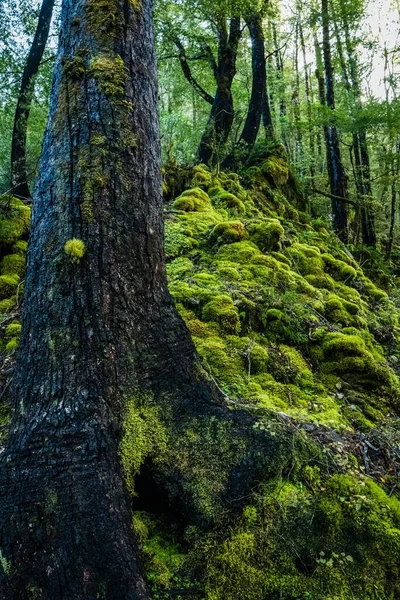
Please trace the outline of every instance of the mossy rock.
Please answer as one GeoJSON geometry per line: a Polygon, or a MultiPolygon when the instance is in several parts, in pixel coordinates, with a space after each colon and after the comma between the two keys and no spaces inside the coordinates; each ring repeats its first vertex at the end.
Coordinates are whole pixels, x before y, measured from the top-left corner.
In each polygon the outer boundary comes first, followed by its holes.
{"type": "Polygon", "coordinates": [[[231,298],[226,295],[218,295],[204,306],[202,312],[202,317],[205,322],[212,321],[217,323],[222,333],[231,334],[237,334],[240,330],[240,325],[239,312],[236,306],[234,306],[231,298]]]}
{"type": "Polygon", "coordinates": [[[278,219],[271,219],[259,223],[255,222],[251,223],[248,227],[251,241],[257,245],[261,251],[265,252],[279,249],[284,233],[284,229],[278,219]]]}
{"type": "Polygon", "coordinates": [[[246,210],[245,204],[235,195],[219,188],[215,189],[214,187],[213,191],[213,195],[212,199],[216,206],[222,206],[228,209],[231,214],[236,215],[243,215],[246,210]]]}
{"type": "Polygon", "coordinates": [[[262,165],[261,172],[272,180],[277,187],[281,187],[287,183],[289,176],[289,169],[288,164],[286,159],[278,156],[270,156],[262,165]]]}
{"type": "Polygon", "coordinates": [[[172,209],[188,212],[193,211],[193,212],[206,210],[211,207],[210,200],[208,194],[198,187],[184,191],[172,204],[172,209]]]}
{"type": "Polygon", "coordinates": [[[232,244],[240,241],[248,237],[248,233],[244,224],[240,221],[225,221],[216,225],[211,232],[210,236],[210,240],[212,243],[216,243],[220,245],[225,244],[232,244]]]}

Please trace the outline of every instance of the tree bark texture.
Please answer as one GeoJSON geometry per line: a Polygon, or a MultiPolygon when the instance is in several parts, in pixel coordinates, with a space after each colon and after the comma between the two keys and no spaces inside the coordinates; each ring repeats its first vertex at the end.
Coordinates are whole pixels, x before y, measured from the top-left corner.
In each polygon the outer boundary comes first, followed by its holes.
{"type": "Polygon", "coordinates": [[[182,395],[196,387],[197,399],[210,399],[210,388],[196,381],[197,358],[189,333],[177,313],[167,288],[163,251],[163,229],[159,132],[156,107],[157,95],[151,0],[144,0],[140,6],[130,0],[63,0],[59,53],[55,67],[50,115],[43,146],[40,173],[35,191],[25,293],[22,336],[15,378],[13,414],[9,438],[0,466],[0,597],[5,600],[45,599],[50,600],[136,600],[148,598],[141,574],[138,550],[131,524],[130,502],[121,473],[118,452],[124,404],[138,387],[171,394],[178,386],[182,395]],[[84,256],[67,248],[70,240],[84,243],[84,256]]]}
{"type": "Polygon", "coordinates": [[[18,97],[17,106],[15,111],[11,153],[11,180],[14,196],[24,199],[30,199],[31,195],[28,184],[28,176],[26,162],[26,152],[27,130],[28,122],[34,91],[34,83],[47,42],[53,10],[55,0],[43,0],[36,30],[32,44],[25,65],[18,97]]]}

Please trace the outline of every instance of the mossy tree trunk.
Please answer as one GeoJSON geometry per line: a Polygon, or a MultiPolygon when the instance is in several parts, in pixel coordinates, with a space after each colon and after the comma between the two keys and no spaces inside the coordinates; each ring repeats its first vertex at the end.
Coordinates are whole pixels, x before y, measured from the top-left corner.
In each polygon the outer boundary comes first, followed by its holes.
{"type": "Polygon", "coordinates": [[[30,200],[31,196],[28,184],[28,176],[26,162],[26,149],[28,121],[34,92],[34,85],[46,45],[48,37],[53,10],[55,0],[43,0],[33,41],[25,65],[20,87],[14,119],[11,154],[11,179],[13,190],[13,194],[17,197],[30,200]]]}
{"type": "Polygon", "coordinates": [[[234,118],[234,109],[232,91],[232,85],[236,72],[236,61],[239,41],[242,35],[240,17],[234,16],[230,19],[229,32],[225,19],[221,18],[217,25],[218,29],[218,62],[214,61],[213,57],[209,55],[210,61],[217,87],[207,124],[198,149],[198,157],[200,162],[206,164],[214,164],[221,162],[223,150],[231,131],[234,118]]]}
{"type": "Polygon", "coordinates": [[[116,600],[149,598],[141,576],[136,540],[131,525],[130,501],[123,481],[118,452],[125,403],[140,389],[150,389],[158,398],[179,388],[182,398],[192,405],[201,402],[214,401],[213,390],[199,379],[196,354],[189,333],[177,313],[167,288],[163,251],[163,227],[156,73],[153,41],[151,0],[137,4],[129,0],[63,0],[59,51],[54,74],[50,115],[43,146],[40,172],[34,196],[21,343],[16,370],[12,420],[9,439],[0,465],[0,597],[5,600],[43,599],[58,600],[98,599],[116,600]]]}

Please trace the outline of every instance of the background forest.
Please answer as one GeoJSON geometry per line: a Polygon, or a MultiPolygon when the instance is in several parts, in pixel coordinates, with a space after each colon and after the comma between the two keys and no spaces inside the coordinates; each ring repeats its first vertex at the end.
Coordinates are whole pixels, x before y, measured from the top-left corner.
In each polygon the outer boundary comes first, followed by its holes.
{"type": "Polygon", "coordinates": [[[88,0],[72,3],[81,14],[70,22],[57,1],[3,0],[0,6],[0,361],[0,597],[9,600],[141,599],[260,600],[397,600],[400,596],[400,97],[400,3],[396,0],[263,0],[159,0],[154,15],[162,162],[162,201],[158,195],[157,128],[152,113],[151,34],[138,28],[142,11],[149,24],[150,2],[131,2],[123,18],[149,55],[135,48],[138,66],[120,40],[120,0],[88,0]],[[32,222],[29,269],[25,269],[34,185],[37,220],[32,222]],[[96,472],[107,482],[105,498],[116,497],[118,510],[108,510],[96,472]],[[106,450],[90,470],[98,439],[106,450]],[[50,105],[52,110],[41,165],[40,156],[50,105]],[[22,456],[22,473],[5,471],[22,456]],[[59,30],[64,54],[56,63],[59,30]],[[72,448],[71,469],[60,463],[72,448]],[[83,458],[75,463],[72,439],[83,458]],[[52,76],[59,92],[51,100],[52,76]],[[68,492],[76,486],[75,505],[68,492]],[[143,85],[147,102],[140,104],[143,85]]]}
{"type": "MultiPolygon", "coordinates": [[[[315,216],[328,217],[330,211],[328,167],[325,142],[326,131],[329,126],[336,128],[345,182],[338,187],[336,196],[343,197],[351,211],[356,213],[351,232],[351,242],[375,245],[376,234],[383,254],[390,255],[397,230],[397,221],[399,153],[398,129],[399,115],[398,30],[399,10],[396,3],[335,0],[328,5],[320,2],[269,2],[247,3],[167,2],[156,6],[155,20],[159,75],[159,92],[163,158],[165,164],[207,162],[209,157],[200,146],[215,96],[221,86],[227,85],[232,96],[232,118],[223,135],[227,142],[213,156],[214,164],[222,164],[227,155],[236,152],[236,166],[241,162],[240,152],[246,154],[245,125],[252,93],[252,65],[255,70],[255,88],[266,87],[266,100],[262,112],[263,132],[259,132],[258,143],[269,145],[272,139],[284,145],[294,175],[309,200],[315,216]],[[251,56],[262,39],[266,65],[266,82],[257,69],[257,55],[251,56]],[[332,91],[325,88],[324,53],[327,49],[331,53],[332,91]],[[362,214],[365,210],[373,212],[376,231],[362,231],[362,214]],[[232,21],[241,16],[242,20],[236,32],[231,56],[227,56],[223,44],[231,44],[232,21]],[[226,82],[218,75],[231,59],[234,67],[226,82]],[[329,21],[328,40],[323,33],[323,14],[329,21]]],[[[36,28],[40,2],[3,2],[0,10],[1,52],[0,189],[4,192],[11,188],[11,136],[18,94],[27,53],[36,28]]],[[[59,5],[56,1],[50,34],[35,82],[27,135],[27,174],[31,188],[37,171],[42,138],[47,114],[52,71],[56,50],[59,5]]]]}

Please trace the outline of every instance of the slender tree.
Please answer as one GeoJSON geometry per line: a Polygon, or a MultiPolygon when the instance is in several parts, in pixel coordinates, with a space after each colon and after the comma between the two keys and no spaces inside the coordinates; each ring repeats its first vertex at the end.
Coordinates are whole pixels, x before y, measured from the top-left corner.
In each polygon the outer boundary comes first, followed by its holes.
{"type": "MultiPolygon", "coordinates": [[[[341,152],[337,127],[332,121],[333,115],[325,128],[325,137],[327,152],[328,173],[332,198],[332,209],[333,223],[335,230],[342,241],[347,242],[348,238],[348,213],[347,209],[348,193],[347,177],[344,168],[341,156],[341,152]]],[[[335,98],[333,68],[331,52],[329,10],[328,0],[321,0],[321,8],[323,35],[323,51],[325,78],[326,104],[333,113],[335,111],[335,98]]]]}
{"type": "Polygon", "coordinates": [[[233,15],[230,20],[229,25],[224,17],[217,19],[216,24],[218,32],[218,57],[217,62],[210,50],[208,58],[216,83],[216,91],[207,124],[198,149],[198,155],[199,161],[205,164],[214,164],[221,160],[223,151],[232,127],[234,116],[234,108],[232,92],[232,85],[236,72],[236,62],[239,42],[242,34],[240,17],[233,15]]]}
{"type": "Polygon", "coordinates": [[[246,119],[241,135],[240,140],[250,147],[255,143],[259,131],[265,100],[267,82],[266,73],[266,62],[264,36],[262,18],[262,14],[258,13],[247,18],[246,22],[250,36],[252,47],[252,87],[246,119]]]}
{"type": "Polygon", "coordinates": [[[24,199],[30,199],[31,195],[28,184],[28,176],[26,164],[26,146],[28,122],[34,91],[34,87],[35,81],[47,42],[55,0],[43,0],[34,37],[25,65],[20,86],[14,120],[14,125],[12,138],[11,161],[11,178],[14,195],[24,199]]]}

